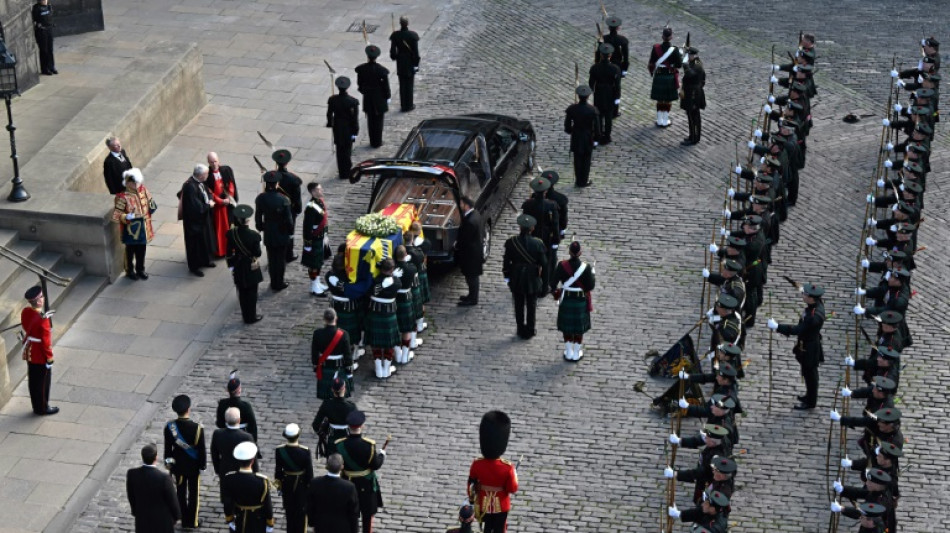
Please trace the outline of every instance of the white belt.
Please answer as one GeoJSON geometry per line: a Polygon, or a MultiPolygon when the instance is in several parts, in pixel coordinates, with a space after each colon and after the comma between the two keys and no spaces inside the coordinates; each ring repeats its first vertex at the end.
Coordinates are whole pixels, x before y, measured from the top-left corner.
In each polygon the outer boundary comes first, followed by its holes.
{"type": "Polygon", "coordinates": [[[349,427],[347,425],[343,425],[329,424],[330,428],[336,430],[345,430],[349,427]]]}
{"type": "Polygon", "coordinates": [[[331,360],[335,361],[339,360],[343,358],[343,355],[331,355],[327,357],[327,360],[331,360]]]}
{"type": "Polygon", "coordinates": [[[409,294],[411,291],[411,289],[399,289],[397,292],[400,294],[409,294]]]}
{"type": "Polygon", "coordinates": [[[395,298],[379,298],[375,296],[371,296],[371,300],[375,302],[387,304],[393,303],[395,302],[395,298]]]}
{"type": "Polygon", "coordinates": [[[334,300],[342,302],[350,302],[349,298],[339,296],[331,294],[331,296],[334,300]]]}
{"type": "Polygon", "coordinates": [[[28,343],[39,343],[43,341],[39,338],[34,337],[30,336],[28,336],[24,338],[23,344],[25,345],[28,343]]]}
{"type": "Polygon", "coordinates": [[[563,290],[573,292],[581,292],[584,290],[581,288],[568,287],[563,289],[563,290]]]}

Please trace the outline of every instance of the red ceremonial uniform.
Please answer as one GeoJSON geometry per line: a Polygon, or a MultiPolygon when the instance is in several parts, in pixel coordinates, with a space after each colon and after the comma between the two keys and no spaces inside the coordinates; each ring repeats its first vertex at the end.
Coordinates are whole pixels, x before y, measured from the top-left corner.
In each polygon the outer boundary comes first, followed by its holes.
{"type": "Polygon", "coordinates": [[[25,335],[25,347],[27,354],[28,363],[44,365],[53,361],[50,318],[44,318],[42,310],[26,307],[21,311],[21,325],[25,335]]]}
{"type": "Polygon", "coordinates": [[[511,509],[510,494],[517,492],[518,488],[517,474],[514,466],[511,462],[504,459],[489,459],[479,458],[474,461],[470,467],[469,480],[476,480],[478,485],[477,494],[469,494],[470,501],[476,506],[480,513],[488,514],[507,512],[511,509]]]}

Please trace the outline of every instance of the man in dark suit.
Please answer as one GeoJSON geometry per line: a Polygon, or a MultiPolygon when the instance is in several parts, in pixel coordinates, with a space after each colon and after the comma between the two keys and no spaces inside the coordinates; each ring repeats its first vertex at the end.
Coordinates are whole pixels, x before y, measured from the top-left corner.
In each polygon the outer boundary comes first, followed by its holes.
{"type": "Polygon", "coordinates": [[[337,440],[335,444],[336,452],[342,456],[343,462],[343,478],[352,482],[357,488],[363,533],[373,533],[373,518],[379,508],[384,506],[376,471],[382,467],[386,453],[384,448],[377,449],[376,444],[373,440],[363,437],[362,428],[366,420],[365,414],[360,411],[353,411],[348,416],[346,422],[349,434],[346,438],[337,440]]]}
{"type": "Polygon", "coordinates": [[[256,443],[258,439],[258,432],[255,412],[250,402],[241,397],[243,389],[237,370],[233,370],[230,374],[226,387],[228,393],[228,397],[219,400],[216,410],[216,420],[215,424],[217,428],[222,429],[226,427],[226,411],[233,406],[239,410],[239,415],[238,428],[244,430],[252,436],[256,443]]]}
{"type": "Polygon", "coordinates": [[[560,209],[556,202],[548,199],[547,194],[552,184],[548,177],[549,173],[545,173],[540,177],[532,179],[529,185],[532,190],[532,194],[530,198],[522,203],[521,207],[524,213],[533,217],[537,224],[532,234],[544,243],[546,252],[546,260],[541,275],[543,287],[536,295],[542,298],[547,295],[550,285],[555,285],[554,272],[557,261],[557,252],[561,239],[560,209]]]}
{"type": "Polygon", "coordinates": [[[124,172],[133,168],[132,163],[122,147],[119,139],[115,137],[109,137],[105,142],[111,153],[104,159],[104,177],[107,188],[110,194],[115,195],[125,190],[125,182],[123,176],[124,172]]]}
{"type": "Polygon", "coordinates": [[[314,528],[314,533],[357,533],[360,509],[357,489],[353,483],[340,478],[343,465],[343,457],[335,452],[328,457],[326,465],[327,475],[314,479],[310,484],[307,497],[307,510],[310,522],[314,528]]]}
{"type": "Polygon", "coordinates": [[[484,252],[482,236],[483,224],[481,217],[475,209],[474,201],[468,197],[461,197],[459,204],[462,215],[455,244],[455,260],[465,278],[468,289],[468,294],[461,297],[458,306],[473,306],[478,304],[479,288],[479,277],[483,274],[484,252]]]}
{"type": "Polygon", "coordinates": [[[252,324],[261,320],[264,316],[257,314],[258,285],[263,281],[263,275],[260,268],[259,259],[261,255],[261,235],[248,227],[250,217],[253,215],[253,207],[241,204],[234,209],[235,224],[227,233],[227,263],[232,272],[233,279],[237,292],[243,320],[247,324],[252,324]]]}
{"type": "Polygon", "coordinates": [[[400,16],[400,30],[393,32],[390,37],[391,44],[390,53],[391,59],[396,62],[396,68],[400,86],[400,97],[401,111],[406,112],[414,110],[413,93],[414,75],[418,70],[420,59],[418,47],[419,37],[416,32],[409,30],[409,20],[407,16],[400,16]]]}
{"type": "Polygon", "coordinates": [[[339,89],[339,93],[331,96],[328,100],[327,121],[327,127],[332,128],[333,140],[336,147],[336,157],[339,179],[348,179],[352,165],[352,147],[359,133],[359,101],[345,92],[351,86],[351,81],[348,77],[342,76],[335,79],[335,85],[339,89]]]}
{"type": "Polygon", "coordinates": [[[356,67],[358,91],[363,95],[363,110],[366,115],[370,146],[376,148],[382,147],[382,139],[385,114],[388,110],[388,104],[391,98],[391,93],[388,80],[389,70],[375,62],[381,52],[377,46],[369,45],[365,49],[368,61],[356,67]]]}
{"type": "Polygon", "coordinates": [[[307,502],[308,488],[313,477],[313,467],[308,447],[299,444],[300,427],[296,424],[292,423],[287,425],[283,433],[288,442],[277,447],[275,457],[275,466],[274,483],[281,491],[284,511],[287,523],[286,529],[287,533],[305,533],[307,526],[307,502]]]}
{"type": "Polygon", "coordinates": [[[597,140],[601,137],[599,114],[598,110],[587,102],[588,97],[593,93],[588,85],[580,85],[575,91],[578,96],[579,102],[567,107],[564,127],[564,131],[571,135],[570,150],[573,154],[574,163],[575,187],[586,187],[590,185],[589,175],[593,150],[598,144],[597,140]]]}
{"type": "Polygon", "coordinates": [[[206,467],[207,455],[203,427],[189,418],[191,401],[187,395],[179,395],[172,401],[172,408],[178,416],[177,420],[168,422],[164,430],[164,459],[174,479],[177,489],[178,502],[182,513],[182,528],[189,529],[199,527],[198,512],[200,501],[200,474],[206,467]]]}
{"type": "Polygon", "coordinates": [[[287,249],[292,243],[294,224],[290,200],[278,190],[278,184],[281,180],[281,173],[273,170],[264,174],[265,190],[255,200],[256,208],[255,219],[256,229],[264,233],[264,242],[267,253],[271,289],[276,292],[288,287],[284,280],[287,249]]]}
{"type": "Polygon", "coordinates": [[[172,533],[176,522],[181,519],[181,513],[172,478],[157,467],[157,446],[148,443],[141,451],[143,463],[141,467],[129,469],[127,473],[127,495],[135,521],[135,532],[140,533],[172,533]]]}
{"type": "Polygon", "coordinates": [[[205,274],[199,269],[208,267],[213,268],[212,254],[214,250],[211,211],[215,203],[205,185],[210,170],[205,164],[197,164],[194,169],[192,176],[186,181],[181,190],[181,215],[184,234],[186,257],[189,271],[200,278],[205,274]]]}
{"type": "MultiPolygon", "coordinates": [[[[211,455],[214,471],[221,478],[230,472],[236,471],[240,466],[233,456],[233,452],[236,446],[243,442],[254,441],[253,437],[245,431],[239,428],[240,420],[240,412],[235,406],[226,410],[225,419],[228,425],[223,429],[217,429],[213,434],[211,444],[211,455]]],[[[257,467],[255,462],[255,472],[257,467]]]]}

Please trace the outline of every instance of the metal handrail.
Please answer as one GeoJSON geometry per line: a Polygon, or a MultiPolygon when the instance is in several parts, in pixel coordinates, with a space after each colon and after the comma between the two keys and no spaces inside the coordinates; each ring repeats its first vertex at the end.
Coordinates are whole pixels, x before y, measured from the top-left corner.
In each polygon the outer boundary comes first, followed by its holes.
{"type": "Polygon", "coordinates": [[[66,287],[72,280],[52,272],[41,265],[1,244],[0,247],[0,256],[7,258],[22,267],[37,275],[43,280],[47,280],[62,287],[66,287]]]}

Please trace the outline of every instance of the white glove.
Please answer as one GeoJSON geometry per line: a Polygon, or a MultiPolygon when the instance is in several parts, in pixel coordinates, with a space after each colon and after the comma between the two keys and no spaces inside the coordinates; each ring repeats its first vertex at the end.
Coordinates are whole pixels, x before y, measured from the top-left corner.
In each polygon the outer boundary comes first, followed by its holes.
{"type": "Polygon", "coordinates": [[[711,318],[714,314],[714,308],[710,308],[705,313],[707,318],[711,318]]]}
{"type": "Polygon", "coordinates": [[[230,270],[228,271],[233,273],[234,269],[234,268],[235,267],[231,266],[227,268],[230,270]]]}
{"type": "Polygon", "coordinates": [[[670,443],[675,445],[679,445],[681,441],[681,439],[675,434],[670,434],[669,439],[670,443]]]}
{"type": "MultiPolygon", "coordinates": [[[[730,198],[734,198],[736,192],[734,188],[730,188],[729,190],[728,188],[727,194],[729,197],[730,198]]],[[[740,172],[738,173],[741,173],[741,169],[740,172]]]]}
{"type": "Polygon", "coordinates": [[[770,79],[770,83],[775,84],[776,82],[777,84],[779,80],[775,76],[771,76],[770,79]]]}
{"type": "Polygon", "coordinates": [[[855,360],[849,355],[845,358],[844,362],[845,366],[847,366],[854,367],[855,363],[855,360]]]}
{"type": "Polygon", "coordinates": [[[351,138],[351,140],[356,141],[357,137],[356,135],[352,135],[351,138]]]}
{"type": "Polygon", "coordinates": [[[867,237],[866,241],[865,241],[868,246],[874,246],[878,243],[877,242],[873,237],[867,237]]]}
{"type": "Polygon", "coordinates": [[[836,493],[840,494],[842,493],[844,488],[840,481],[841,480],[835,480],[833,483],[833,487],[836,493]]]}
{"type": "Polygon", "coordinates": [[[560,247],[559,246],[558,244],[552,244],[551,247],[551,249],[556,250],[560,247]]]}
{"type": "Polygon", "coordinates": [[[830,413],[830,418],[832,421],[836,421],[836,422],[841,420],[841,416],[840,415],[836,410],[832,410],[830,413]]]}
{"type": "Polygon", "coordinates": [[[894,150],[894,146],[892,143],[888,142],[885,148],[886,148],[886,151],[890,152],[894,150]]]}
{"type": "Polygon", "coordinates": [[[724,218],[729,219],[731,219],[732,212],[730,210],[726,209],[724,209],[722,213],[724,218]]]}
{"type": "Polygon", "coordinates": [[[56,311],[52,309],[42,313],[42,318],[47,319],[53,316],[56,312],[56,311]]]}
{"type": "Polygon", "coordinates": [[[719,249],[717,245],[714,243],[710,243],[708,249],[709,249],[709,253],[713,254],[717,253],[719,249]]]}
{"type": "Polygon", "coordinates": [[[391,103],[391,99],[387,99],[387,104],[391,103]]]}
{"type": "Polygon", "coordinates": [[[228,523],[228,527],[229,527],[231,531],[236,531],[236,525],[234,521],[228,523]]]}
{"type": "Polygon", "coordinates": [[[677,509],[675,505],[671,507],[668,507],[668,515],[673,518],[679,518],[681,514],[681,512],[677,509]]]}
{"type": "Polygon", "coordinates": [[[853,313],[858,316],[861,316],[865,314],[866,310],[858,304],[853,307],[853,313]]]}
{"type": "Polygon", "coordinates": [[[626,77],[627,73],[627,71],[622,71],[621,74],[622,77],[626,77]]]}
{"type": "Polygon", "coordinates": [[[719,233],[722,236],[728,236],[730,231],[723,227],[721,227],[719,233]]]}
{"type": "Polygon", "coordinates": [[[905,87],[905,82],[902,80],[898,80],[895,85],[898,87],[903,88],[905,87]]]}
{"type": "Polygon", "coordinates": [[[922,59],[918,61],[918,65],[917,70],[923,70],[923,61],[922,59]]]}
{"type": "Polygon", "coordinates": [[[894,104],[893,108],[895,112],[899,113],[903,110],[903,106],[901,104],[897,103],[895,104],[894,104]]]}
{"type": "MultiPolygon", "coordinates": [[[[737,165],[734,170],[734,171],[737,175],[741,175],[742,171],[742,167],[738,165],[737,165]]],[[[733,192],[734,195],[734,190],[732,189],[729,190],[733,192]]]]}
{"type": "Polygon", "coordinates": [[[872,194],[868,194],[866,197],[866,203],[870,204],[874,202],[874,198],[872,194]]]}
{"type": "Polygon", "coordinates": [[[310,252],[312,251],[312,247],[305,247],[302,249],[306,252],[310,252]]]}
{"type": "Polygon", "coordinates": [[[51,370],[52,368],[52,363],[48,363],[45,365],[46,369],[51,370]]]}
{"type": "Polygon", "coordinates": [[[870,261],[866,258],[861,260],[861,264],[862,268],[867,269],[868,269],[870,265],[870,261]]]}
{"type": "Polygon", "coordinates": [[[893,70],[890,72],[890,76],[893,78],[897,78],[899,77],[899,73],[897,70],[893,70]]]}
{"type": "Polygon", "coordinates": [[[796,65],[794,67],[793,65],[792,71],[796,73],[799,72],[799,67],[800,66],[796,65]]]}
{"type": "Polygon", "coordinates": [[[767,327],[772,330],[777,330],[779,325],[773,318],[769,318],[767,322],[767,327]]]}
{"type": "Polygon", "coordinates": [[[273,533],[274,529],[274,528],[270,526],[266,526],[268,527],[265,527],[265,533],[273,533]]]}
{"type": "Polygon", "coordinates": [[[772,110],[771,106],[770,106],[766,104],[766,105],[763,106],[763,110],[766,114],[770,114],[772,110]]]}
{"type": "Polygon", "coordinates": [[[754,149],[756,145],[756,143],[755,142],[750,140],[751,141],[748,141],[747,145],[749,149],[754,149]]]}
{"type": "Polygon", "coordinates": [[[757,138],[761,139],[763,134],[761,129],[756,129],[754,132],[754,136],[757,138]]]}
{"type": "Polygon", "coordinates": [[[866,290],[863,288],[859,287],[855,289],[855,294],[858,296],[862,296],[866,295],[866,290]]]}
{"type": "Polygon", "coordinates": [[[129,213],[125,215],[126,220],[131,220],[135,219],[135,214],[133,213],[129,213]]]}
{"type": "Polygon", "coordinates": [[[715,314],[709,318],[709,323],[714,324],[719,323],[722,319],[722,317],[717,314],[715,314]]]}
{"type": "Polygon", "coordinates": [[[620,99],[615,99],[614,102],[615,105],[619,105],[620,103],[620,99]]]}
{"type": "MultiPolygon", "coordinates": [[[[708,279],[710,275],[710,272],[707,267],[702,270],[702,275],[704,279],[708,279]]],[[[712,252],[710,253],[716,253],[714,252],[710,251],[712,252]]],[[[714,246],[716,245],[712,245],[710,246],[714,246]]]]}
{"type": "Polygon", "coordinates": [[[853,461],[851,460],[846,456],[846,457],[841,459],[840,463],[842,468],[851,468],[853,464],[853,461]]]}
{"type": "Polygon", "coordinates": [[[877,187],[881,188],[885,186],[886,184],[883,178],[879,178],[876,182],[877,187]]]}
{"type": "Polygon", "coordinates": [[[877,222],[873,217],[869,217],[867,220],[867,227],[870,228],[875,227],[877,222]]]}
{"type": "Polygon", "coordinates": [[[404,273],[403,269],[400,267],[398,268],[396,268],[393,272],[393,276],[398,277],[402,277],[404,273]]]}
{"type": "Polygon", "coordinates": [[[761,165],[765,163],[765,156],[761,156],[759,160],[759,164],[761,165]]]}
{"type": "Polygon", "coordinates": [[[773,104],[775,102],[775,98],[773,94],[770,94],[767,100],[768,100],[769,104],[773,104]]]}
{"type": "Polygon", "coordinates": [[[896,233],[898,229],[897,225],[896,224],[889,226],[889,230],[896,233]]]}
{"type": "Polygon", "coordinates": [[[885,127],[889,127],[890,125],[890,121],[886,118],[882,120],[882,125],[885,127]]]}
{"type": "Polygon", "coordinates": [[[414,72],[418,72],[419,71],[419,67],[413,67],[414,72]]]}
{"type": "Polygon", "coordinates": [[[833,501],[830,505],[830,510],[834,513],[840,513],[843,509],[843,508],[837,501],[833,501]]]}
{"type": "Polygon", "coordinates": [[[504,280],[506,284],[506,285],[510,283],[510,278],[504,278],[504,280]]]}
{"type": "Polygon", "coordinates": [[[385,288],[387,288],[391,286],[394,282],[392,277],[388,277],[380,284],[385,288]]]}
{"type": "Polygon", "coordinates": [[[387,452],[386,451],[386,450],[381,448],[381,449],[378,450],[378,453],[385,456],[387,452]]]}
{"type": "Polygon", "coordinates": [[[689,374],[684,370],[680,370],[678,374],[678,377],[683,380],[688,380],[689,378],[689,374]]]}
{"type": "Polygon", "coordinates": [[[779,71],[781,67],[778,65],[772,65],[772,70],[775,71],[779,71]]]}
{"type": "Polygon", "coordinates": [[[681,397],[678,402],[679,407],[682,409],[686,409],[689,407],[689,403],[685,400],[687,399],[681,397]]]}
{"type": "Polygon", "coordinates": [[[675,476],[675,471],[669,466],[667,466],[664,470],[664,477],[669,479],[673,479],[675,476]]]}
{"type": "MultiPolygon", "coordinates": [[[[887,168],[892,168],[893,166],[893,162],[889,159],[887,159],[886,161],[885,159],[884,166],[887,168]]],[[[880,185],[878,186],[884,186],[882,185],[884,184],[880,185]]]]}
{"type": "Polygon", "coordinates": [[[340,281],[338,277],[334,275],[332,275],[327,278],[330,283],[334,287],[338,285],[339,281],[340,281]]]}
{"type": "Polygon", "coordinates": [[[594,141],[593,144],[594,147],[597,147],[598,146],[598,142],[596,141],[594,141]]]}
{"type": "Polygon", "coordinates": [[[706,355],[706,359],[711,362],[715,357],[715,351],[711,351],[706,355]]]}
{"type": "Polygon", "coordinates": [[[852,393],[852,391],[846,386],[841,389],[841,396],[844,397],[851,397],[852,393]]]}

